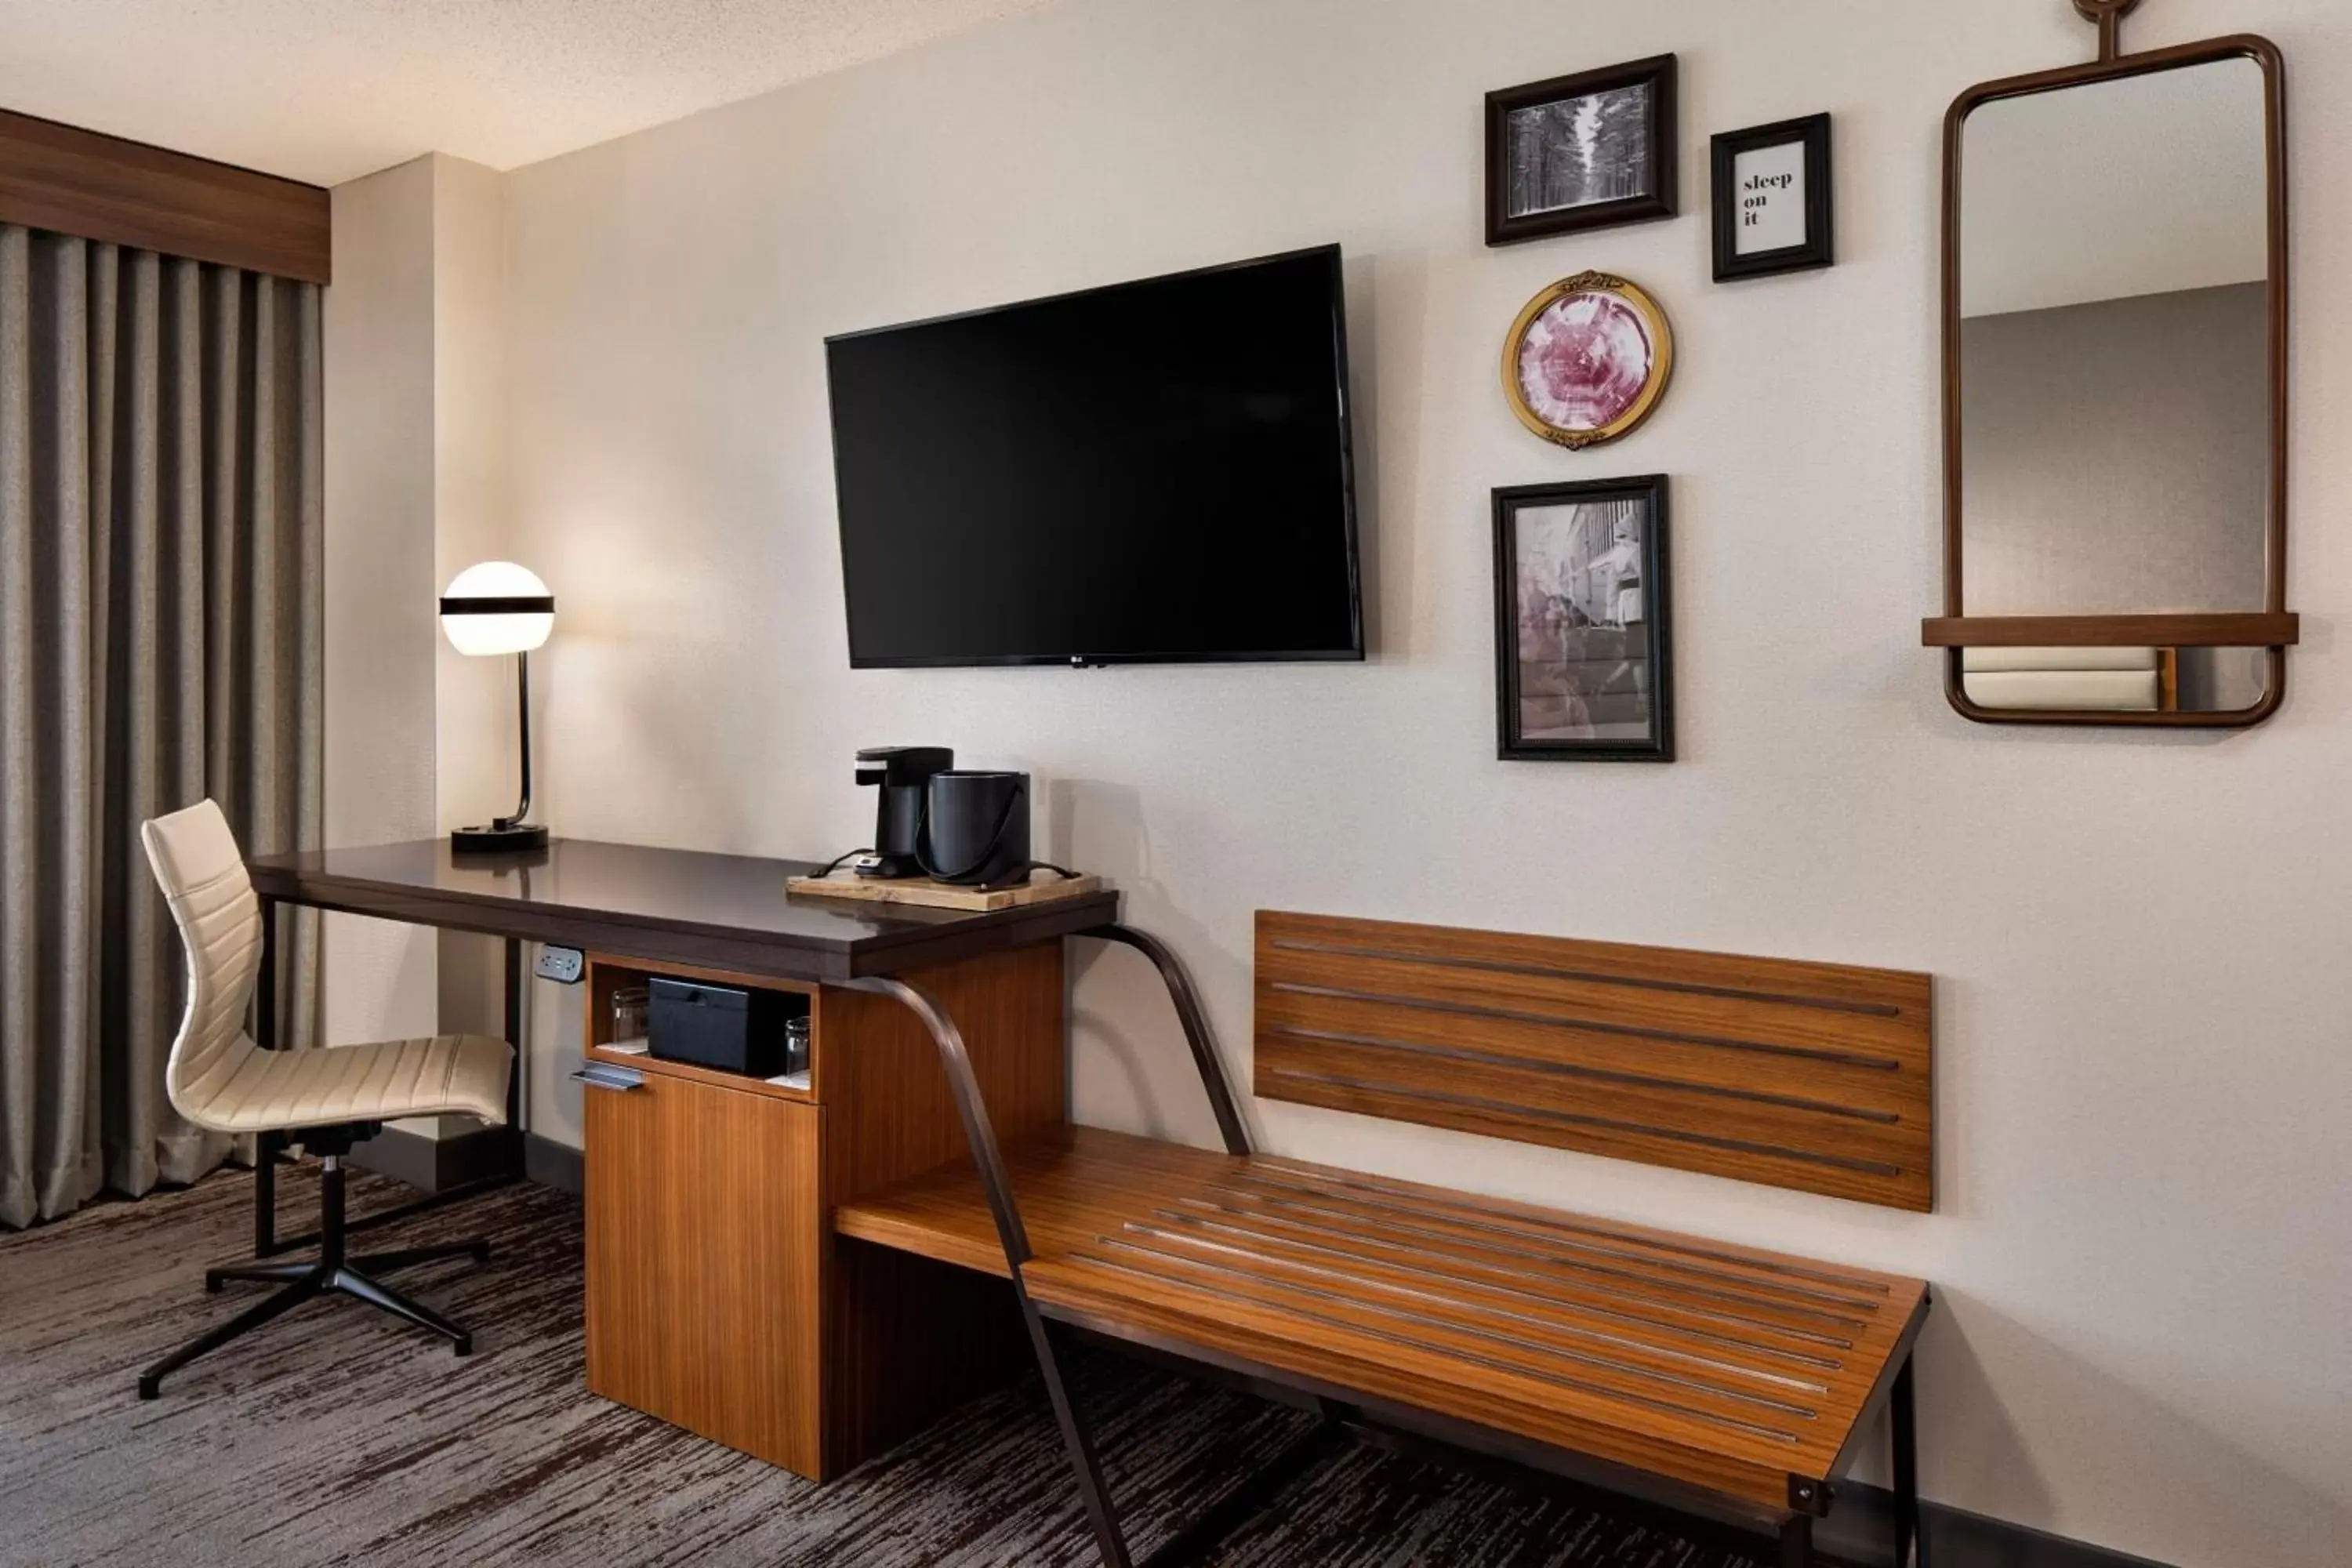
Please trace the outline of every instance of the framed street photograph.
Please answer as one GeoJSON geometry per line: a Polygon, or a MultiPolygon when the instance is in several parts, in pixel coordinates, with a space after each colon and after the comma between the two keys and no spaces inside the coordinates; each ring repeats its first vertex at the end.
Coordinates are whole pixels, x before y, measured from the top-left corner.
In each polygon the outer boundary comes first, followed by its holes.
{"type": "Polygon", "coordinates": [[[1490,92],[1486,100],[1486,244],[1496,246],[1558,234],[1673,216],[1677,212],[1676,58],[1667,55],[1490,92]]]}
{"type": "Polygon", "coordinates": [[[1499,757],[1506,760],[1607,760],[1671,762],[1674,758],[1671,692],[1666,476],[1655,475],[1618,479],[1502,488],[1493,492],[1496,587],[1496,680],[1499,757]]]}
{"type": "Polygon", "coordinates": [[[1825,114],[1717,135],[1711,141],[1714,278],[1720,282],[1827,267],[1834,264],[1832,164],[1830,115],[1825,114]]]}

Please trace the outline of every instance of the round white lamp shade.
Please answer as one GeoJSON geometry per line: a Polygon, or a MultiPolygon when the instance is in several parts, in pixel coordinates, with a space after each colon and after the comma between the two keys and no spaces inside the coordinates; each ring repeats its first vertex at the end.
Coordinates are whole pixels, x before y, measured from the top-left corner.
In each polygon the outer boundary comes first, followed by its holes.
{"type": "Polygon", "coordinates": [[[486,656],[528,652],[543,645],[550,636],[553,618],[552,598],[545,584],[529,569],[511,562],[491,561],[468,567],[453,579],[441,598],[441,624],[454,647],[462,654],[486,656]],[[467,608],[467,601],[482,601],[478,608],[467,608]]]}

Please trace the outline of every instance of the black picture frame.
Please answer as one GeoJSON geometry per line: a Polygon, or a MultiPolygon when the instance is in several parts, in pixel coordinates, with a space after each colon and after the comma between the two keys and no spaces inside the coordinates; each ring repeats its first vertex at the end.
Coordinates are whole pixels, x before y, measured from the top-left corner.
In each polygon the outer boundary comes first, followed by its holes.
{"type": "Polygon", "coordinates": [[[1679,210],[1677,57],[1668,54],[1488,92],[1485,101],[1486,195],[1486,243],[1492,247],[1555,235],[1673,217],[1679,210]],[[1518,111],[1638,87],[1650,89],[1641,122],[1649,174],[1647,187],[1622,195],[1512,215],[1512,116],[1518,111]]]}
{"type": "Polygon", "coordinates": [[[1713,277],[1717,283],[1827,268],[1834,265],[1834,201],[1832,116],[1825,113],[1719,134],[1711,139],[1711,195],[1713,231],[1713,277]],[[1800,244],[1742,255],[1737,251],[1737,237],[1742,211],[1741,193],[1735,188],[1739,154],[1764,148],[1797,143],[1803,146],[1805,239],[1800,244]]]}
{"type": "Polygon", "coordinates": [[[1492,491],[1495,560],[1497,756],[1506,761],[1604,761],[1673,762],[1675,754],[1673,704],[1668,478],[1655,474],[1631,478],[1497,488],[1492,491]],[[1644,669],[1579,673],[1576,668],[1619,659],[1631,667],[1626,646],[1594,659],[1577,659],[1569,638],[1632,631],[1628,625],[1562,626],[1561,699],[1578,705],[1597,698],[1622,708],[1626,692],[1610,687],[1636,684],[1645,703],[1647,735],[1529,736],[1525,721],[1530,700],[1545,700],[1527,689],[1529,662],[1522,658],[1518,569],[1519,514],[1532,509],[1627,501],[1637,502],[1643,523],[1634,589],[1640,596],[1639,646],[1644,669]]]}

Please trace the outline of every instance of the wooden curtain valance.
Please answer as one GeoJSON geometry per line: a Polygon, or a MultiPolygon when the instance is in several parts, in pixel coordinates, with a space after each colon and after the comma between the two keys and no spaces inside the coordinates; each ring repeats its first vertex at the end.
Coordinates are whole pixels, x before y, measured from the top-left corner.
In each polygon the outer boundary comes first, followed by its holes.
{"type": "Polygon", "coordinates": [[[0,110],[0,221],[322,284],[330,282],[330,194],[323,188],[14,112],[0,110]]]}

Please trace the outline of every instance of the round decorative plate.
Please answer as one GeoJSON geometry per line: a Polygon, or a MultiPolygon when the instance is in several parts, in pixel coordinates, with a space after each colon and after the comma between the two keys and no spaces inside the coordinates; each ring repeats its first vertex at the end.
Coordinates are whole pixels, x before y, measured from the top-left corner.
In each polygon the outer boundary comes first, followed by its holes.
{"type": "Polygon", "coordinates": [[[1507,340],[1500,367],[1506,394],[1517,416],[1531,431],[1557,444],[1577,448],[1613,440],[1639,426],[1652,412],[1668,384],[1673,357],[1672,330],[1657,303],[1635,284],[1610,273],[1584,272],[1561,280],[1542,290],[1520,311],[1507,340]]]}

